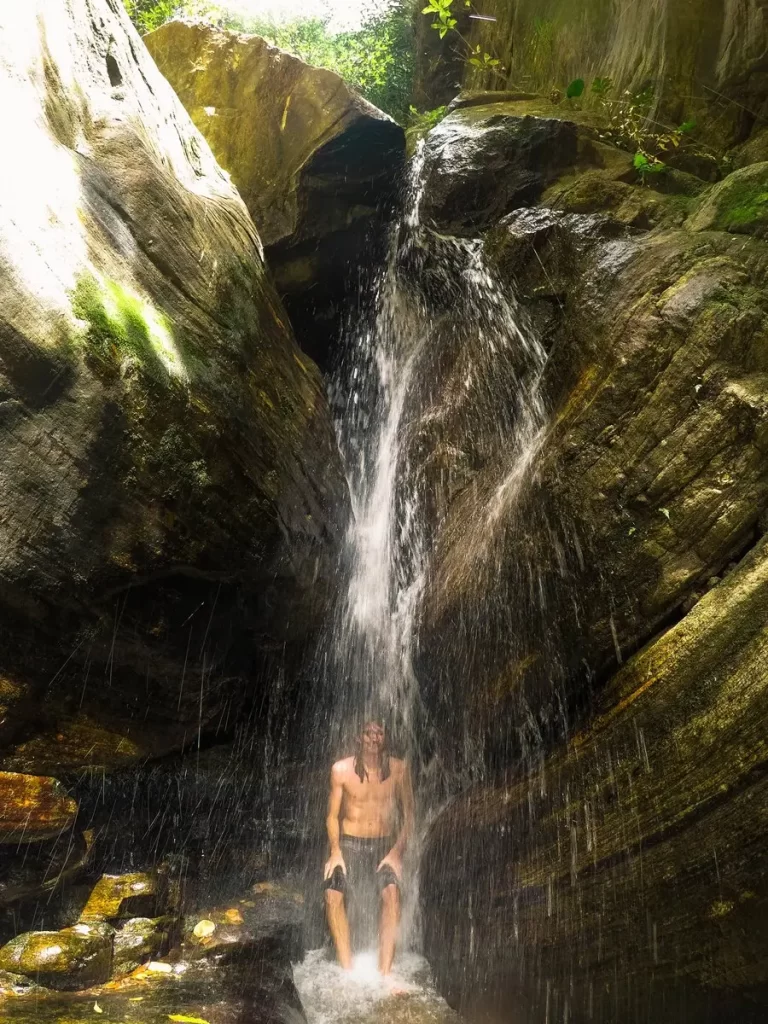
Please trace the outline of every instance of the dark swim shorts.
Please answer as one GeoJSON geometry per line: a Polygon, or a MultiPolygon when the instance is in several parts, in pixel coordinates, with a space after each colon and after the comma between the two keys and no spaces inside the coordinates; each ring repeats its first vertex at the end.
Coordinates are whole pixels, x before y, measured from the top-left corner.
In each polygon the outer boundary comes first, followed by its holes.
{"type": "Polygon", "coordinates": [[[377,871],[379,863],[391,851],[393,844],[391,837],[367,839],[344,835],[340,840],[341,851],[346,867],[346,876],[339,866],[335,869],[332,876],[325,883],[325,889],[346,893],[349,888],[356,889],[370,887],[374,881],[380,894],[389,885],[401,886],[393,869],[387,865],[381,871],[377,871]]]}

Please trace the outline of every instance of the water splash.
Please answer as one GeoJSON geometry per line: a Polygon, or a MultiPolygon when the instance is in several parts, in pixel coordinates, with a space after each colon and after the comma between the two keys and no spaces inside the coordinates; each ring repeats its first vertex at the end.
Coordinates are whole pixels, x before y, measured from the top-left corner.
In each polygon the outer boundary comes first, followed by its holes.
{"type": "Polygon", "coordinates": [[[418,1024],[457,1024],[459,1019],[434,990],[426,960],[411,951],[398,957],[393,975],[385,979],[377,972],[375,955],[363,953],[355,957],[352,970],[348,972],[329,962],[319,949],[309,953],[301,964],[296,966],[294,972],[295,982],[305,1008],[309,1024],[418,1024]]]}

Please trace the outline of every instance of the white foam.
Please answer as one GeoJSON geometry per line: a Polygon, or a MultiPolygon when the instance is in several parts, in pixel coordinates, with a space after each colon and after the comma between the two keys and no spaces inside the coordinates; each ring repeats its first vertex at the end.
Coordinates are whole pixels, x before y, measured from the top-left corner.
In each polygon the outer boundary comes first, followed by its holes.
{"type": "Polygon", "coordinates": [[[327,950],[311,950],[302,962],[294,966],[294,977],[309,1024],[367,1024],[384,1020],[392,1024],[402,1021],[447,1024],[458,1019],[438,994],[432,984],[428,965],[424,958],[413,952],[398,953],[392,974],[385,978],[378,972],[376,952],[365,952],[355,956],[352,970],[345,971],[331,959],[327,950]]]}

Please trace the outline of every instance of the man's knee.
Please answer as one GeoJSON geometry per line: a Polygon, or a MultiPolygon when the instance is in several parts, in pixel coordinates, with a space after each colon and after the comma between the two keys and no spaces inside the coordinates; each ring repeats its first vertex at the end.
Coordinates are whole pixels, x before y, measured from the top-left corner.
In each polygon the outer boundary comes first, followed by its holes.
{"type": "Polygon", "coordinates": [[[398,886],[394,883],[390,883],[381,890],[381,901],[384,906],[395,907],[399,906],[400,900],[400,894],[398,886]]]}
{"type": "Polygon", "coordinates": [[[338,907],[343,906],[344,900],[344,896],[343,892],[332,888],[326,888],[324,894],[325,903],[327,907],[338,907]]]}

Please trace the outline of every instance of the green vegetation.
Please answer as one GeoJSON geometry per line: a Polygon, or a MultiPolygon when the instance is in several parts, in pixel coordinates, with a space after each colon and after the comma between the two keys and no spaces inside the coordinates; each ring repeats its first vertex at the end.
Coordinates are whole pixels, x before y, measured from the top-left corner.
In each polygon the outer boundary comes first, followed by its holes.
{"type": "Polygon", "coordinates": [[[180,13],[185,13],[190,6],[182,0],[124,0],[125,7],[133,23],[142,34],[149,32],[157,28],[180,13]]]}
{"type": "MultiPolygon", "coordinates": [[[[645,181],[649,176],[664,173],[669,169],[662,158],[665,153],[678,148],[685,137],[695,129],[696,121],[687,121],[677,127],[666,126],[655,121],[652,116],[655,96],[651,86],[637,93],[626,92],[616,100],[612,95],[613,83],[610,77],[595,77],[591,84],[590,92],[606,116],[606,125],[599,133],[601,138],[610,143],[634,152],[634,166],[641,180],[645,181]]],[[[569,101],[579,100],[585,94],[586,84],[584,78],[577,78],[569,84],[565,94],[569,101]]]]}
{"type": "Polygon", "coordinates": [[[419,140],[428,134],[447,114],[448,106],[441,106],[421,113],[412,105],[409,109],[409,123],[406,133],[406,148],[408,155],[412,155],[419,140]]]}
{"type": "Polygon", "coordinates": [[[77,283],[72,298],[72,309],[75,316],[86,323],[83,338],[90,350],[102,358],[132,356],[140,365],[175,376],[182,376],[184,371],[168,325],[164,316],[150,304],[112,280],[98,281],[92,274],[84,274],[77,283]]]}
{"type": "Polygon", "coordinates": [[[327,19],[316,17],[277,22],[230,12],[224,4],[203,0],[123,0],[134,23],[141,32],[151,31],[174,17],[194,17],[213,23],[220,27],[261,36],[274,45],[293,53],[308,63],[335,71],[370,101],[402,123],[408,122],[414,69],[414,45],[411,4],[406,0],[371,0],[360,30],[334,33],[330,31],[327,19]]]}
{"type": "MultiPolygon", "coordinates": [[[[478,45],[473,48],[471,44],[459,30],[458,24],[453,5],[455,0],[427,0],[427,5],[422,10],[422,14],[432,17],[431,28],[438,32],[440,39],[444,39],[449,32],[455,35],[464,49],[463,57],[467,64],[481,70],[485,70],[502,77],[505,70],[500,60],[491,54],[485,51],[478,45]]],[[[472,0],[463,0],[463,7],[474,10],[472,0]]]]}

